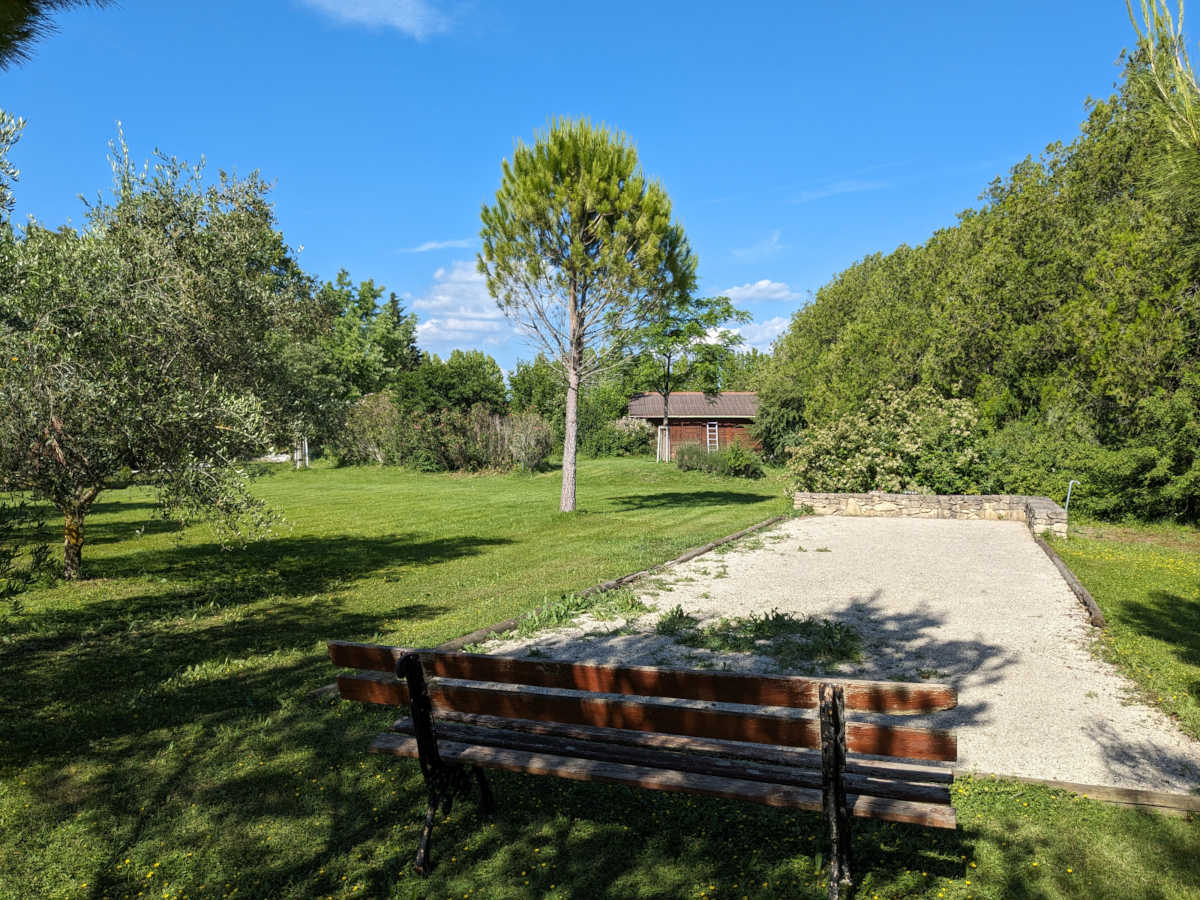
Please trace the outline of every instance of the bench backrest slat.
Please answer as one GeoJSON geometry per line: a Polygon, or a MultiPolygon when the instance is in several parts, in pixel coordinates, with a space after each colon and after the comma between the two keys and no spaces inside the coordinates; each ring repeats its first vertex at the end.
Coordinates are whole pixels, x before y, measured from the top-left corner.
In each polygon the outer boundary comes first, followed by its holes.
{"type": "MultiPolygon", "coordinates": [[[[472,681],[487,681],[603,693],[796,708],[817,708],[819,680],[786,676],[764,676],[650,667],[604,665],[419,650],[422,663],[428,675],[472,681]]],[[[849,710],[896,714],[927,713],[956,707],[957,691],[950,685],[838,680],[845,690],[845,706],[849,710]]],[[[331,641],[328,648],[334,665],[393,673],[398,658],[412,650],[405,648],[331,641]]]]}
{"type": "MultiPolygon", "coordinates": [[[[528,720],[683,735],[704,738],[810,748],[820,747],[820,729],[817,719],[764,710],[748,712],[696,707],[660,702],[648,697],[617,699],[594,696],[537,692],[480,683],[431,682],[428,689],[434,708],[528,720]]],[[[846,722],[846,745],[849,752],[912,759],[951,761],[957,760],[956,737],[950,732],[850,721],[846,722]]],[[[338,685],[342,698],[398,706],[408,704],[407,685],[382,673],[366,672],[338,676],[338,685]]]]}

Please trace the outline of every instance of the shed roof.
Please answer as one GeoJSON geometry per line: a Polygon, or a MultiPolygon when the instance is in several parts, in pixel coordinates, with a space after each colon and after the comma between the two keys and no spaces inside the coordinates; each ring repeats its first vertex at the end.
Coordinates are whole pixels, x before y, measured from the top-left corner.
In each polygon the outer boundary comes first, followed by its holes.
{"type": "MultiPolygon", "coordinates": [[[[705,418],[714,419],[727,418],[754,419],[759,405],[756,392],[724,392],[707,398],[702,392],[671,392],[669,406],[670,418],[705,418]]],[[[631,398],[627,415],[631,417],[661,420],[663,413],[663,397],[657,393],[640,393],[631,398]]]]}

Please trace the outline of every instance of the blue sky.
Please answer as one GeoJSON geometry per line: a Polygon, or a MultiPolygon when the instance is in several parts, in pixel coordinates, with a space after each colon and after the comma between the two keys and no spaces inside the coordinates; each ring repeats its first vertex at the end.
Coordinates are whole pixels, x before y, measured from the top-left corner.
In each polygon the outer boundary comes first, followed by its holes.
{"type": "Polygon", "coordinates": [[[1074,138],[1088,96],[1107,97],[1120,75],[1116,57],[1134,38],[1122,0],[951,2],[730,3],[615,0],[604,4],[505,0],[216,0],[204,4],[120,0],[115,8],[74,10],[57,17],[59,32],[35,47],[32,61],[0,75],[0,104],[29,123],[12,159],[21,169],[16,213],[54,225],[81,220],[80,200],[110,185],[106,146],[121,121],[135,156],[146,158],[156,148],[193,161],[204,154],[214,169],[259,170],[272,182],[280,227],[307,270],[326,278],[346,267],[356,280],[371,277],[402,295],[420,318],[420,345],[443,356],[455,347],[486,349],[506,368],[535,352],[502,318],[474,270],[480,207],[495,195],[502,159],[557,115],[590,117],[622,130],[636,143],[645,172],[662,181],[698,255],[704,292],[732,294],[755,318],[743,331],[748,343],[765,349],[793,312],[830,276],[868,253],[921,242],[971,205],[993,177],[1052,141],[1074,138]]]}

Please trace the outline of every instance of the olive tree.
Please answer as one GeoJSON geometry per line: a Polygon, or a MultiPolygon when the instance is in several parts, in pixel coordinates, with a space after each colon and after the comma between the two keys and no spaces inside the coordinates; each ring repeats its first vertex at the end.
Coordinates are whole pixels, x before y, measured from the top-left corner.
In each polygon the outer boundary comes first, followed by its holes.
{"type": "Polygon", "coordinates": [[[662,187],[642,174],[635,150],[625,136],[582,120],[557,120],[530,145],[518,143],[511,160],[503,161],[501,185],[493,205],[483,207],[479,268],[490,292],[506,315],[532,337],[563,374],[566,388],[561,511],[574,511],[576,504],[576,458],[580,386],[605,368],[655,312],[656,287],[680,271],[667,246],[672,229],[670,201],[662,187]]]}
{"type": "Polygon", "coordinates": [[[202,170],[161,156],[153,166],[135,168],[122,143],[114,151],[115,195],[90,204],[85,228],[51,230],[31,221],[20,235],[7,230],[0,251],[0,489],[26,491],[52,502],[64,519],[64,576],[80,577],[86,515],[100,493],[123,473],[133,472],[157,488],[164,511],[181,518],[210,517],[228,536],[266,525],[268,512],[248,491],[248,474],[237,462],[262,450],[273,436],[289,431],[278,392],[289,334],[300,337],[321,323],[323,312],[313,301],[310,281],[296,268],[274,224],[265,185],[256,175],[241,179],[222,173],[216,184],[206,184],[202,170]]]}

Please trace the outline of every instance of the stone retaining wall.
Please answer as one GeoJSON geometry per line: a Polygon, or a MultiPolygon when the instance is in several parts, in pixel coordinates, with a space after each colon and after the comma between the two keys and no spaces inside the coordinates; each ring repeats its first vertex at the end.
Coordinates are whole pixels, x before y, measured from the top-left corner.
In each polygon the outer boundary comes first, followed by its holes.
{"type": "Polygon", "coordinates": [[[807,505],[818,515],[835,515],[877,517],[898,517],[1019,521],[1025,522],[1034,534],[1053,534],[1066,537],[1067,519],[1065,511],[1050,498],[1012,495],[946,495],[874,493],[857,494],[796,492],[794,503],[796,509],[807,505]]]}

